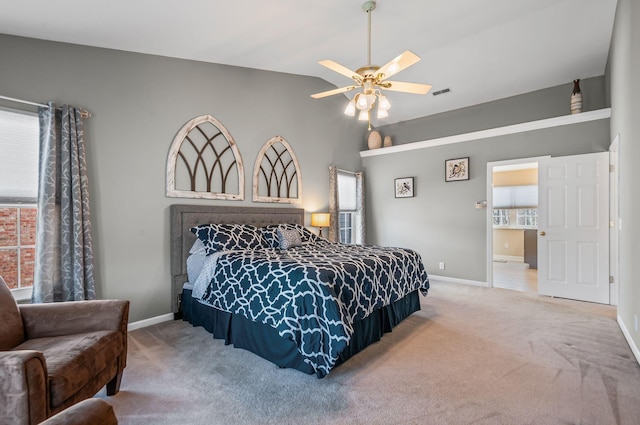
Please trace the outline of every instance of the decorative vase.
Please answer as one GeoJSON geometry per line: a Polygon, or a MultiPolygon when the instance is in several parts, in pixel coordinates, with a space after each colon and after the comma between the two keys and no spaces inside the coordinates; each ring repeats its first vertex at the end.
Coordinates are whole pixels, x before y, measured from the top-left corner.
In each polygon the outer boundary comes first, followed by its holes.
{"type": "Polygon", "coordinates": [[[388,135],[384,137],[383,146],[384,147],[391,147],[392,145],[392,141],[391,136],[388,136],[388,135]]]}
{"type": "Polygon", "coordinates": [[[582,113],[582,95],[579,84],[579,78],[573,81],[574,85],[573,90],[571,95],[570,108],[570,113],[573,114],[582,113]]]}
{"type": "Polygon", "coordinates": [[[369,149],[377,149],[381,147],[382,145],[382,138],[379,132],[375,131],[371,131],[368,137],[368,145],[369,149]]]}

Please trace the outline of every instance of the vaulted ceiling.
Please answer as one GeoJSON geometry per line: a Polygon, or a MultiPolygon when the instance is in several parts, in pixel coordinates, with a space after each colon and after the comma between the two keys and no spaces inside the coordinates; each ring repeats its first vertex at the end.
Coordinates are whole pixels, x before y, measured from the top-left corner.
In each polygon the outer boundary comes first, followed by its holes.
{"type": "MultiPolygon", "coordinates": [[[[423,59],[395,76],[393,80],[432,84],[434,91],[450,88],[450,93],[438,96],[386,92],[392,106],[387,119],[375,121],[380,125],[412,119],[566,83],[569,97],[573,79],[604,75],[617,0],[379,0],[372,14],[372,62],[381,66],[405,50],[411,50],[423,59]]],[[[338,87],[349,85],[350,80],[319,65],[318,60],[331,59],[353,70],[367,64],[367,15],[362,9],[363,0],[274,0],[270,1],[246,0],[223,1],[209,0],[121,0],[99,1],[73,0],[33,0],[29,1],[4,1],[0,15],[0,32],[14,35],[274,71],[318,77],[338,87]]]]}

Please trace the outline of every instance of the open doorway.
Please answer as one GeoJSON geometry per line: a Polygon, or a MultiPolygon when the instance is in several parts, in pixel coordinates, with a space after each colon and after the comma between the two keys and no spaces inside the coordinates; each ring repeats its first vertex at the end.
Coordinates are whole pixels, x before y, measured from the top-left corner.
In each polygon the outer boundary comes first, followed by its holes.
{"type": "MultiPolygon", "coordinates": [[[[608,208],[617,206],[617,172],[615,164],[618,153],[614,142],[610,152],[600,152],[560,157],[544,157],[487,163],[487,282],[489,287],[507,287],[502,280],[503,263],[516,263],[520,254],[509,255],[498,252],[505,247],[503,238],[494,233],[495,227],[507,229],[513,227],[513,209],[531,209],[537,203],[536,224],[522,220],[528,214],[516,213],[515,230],[536,230],[538,276],[537,281],[537,292],[542,295],[607,304],[617,304],[616,261],[614,257],[610,270],[609,245],[616,246],[615,233],[619,220],[615,211],[611,213],[608,208]],[[536,190],[540,195],[536,201],[522,201],[529,195],[525,189],[500,189],[498,181],[494,179],[494,171],[501,172],[527,167],[527,163],[537,163],[539,169],[536,190]],[[614,194],[610,197],[610,185],[614,194]],[[610,221],[610,213],[614,219],[610,221]]],[[[533,261],[527,260],[523,238],[522,263],[530,265],[533,261]]],[[[511,284],[510,289],[533,290],[533,285],[524,287],[511,284]]]]}
{"type": "Polygon", "coordinates": [[[538,161],[545,158],[537,157],[487,163],[487,201],[488,215],[487,231],[488,247],[487,264],[488,286],[530,292],[538,292],[537,255],[537,217],[538,195],[538,161]]]}

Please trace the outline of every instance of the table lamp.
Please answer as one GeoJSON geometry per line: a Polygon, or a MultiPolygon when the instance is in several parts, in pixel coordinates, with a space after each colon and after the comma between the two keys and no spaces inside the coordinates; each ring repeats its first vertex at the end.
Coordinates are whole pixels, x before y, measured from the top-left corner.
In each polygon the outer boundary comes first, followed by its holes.
{"type": "Polygon", "coordinates": [[[319,231],[318,235],[322,238],[322,227],[329,227],[330,223],[330,213],[311,213],[311,226],[318,227],[319,231]]]}

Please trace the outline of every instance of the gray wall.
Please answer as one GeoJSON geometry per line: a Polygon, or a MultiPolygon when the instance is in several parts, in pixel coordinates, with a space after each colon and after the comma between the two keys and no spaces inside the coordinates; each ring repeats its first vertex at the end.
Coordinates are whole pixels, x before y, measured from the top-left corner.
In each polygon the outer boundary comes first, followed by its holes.
{"type": "Polygon", "coordinates": [[[367,192],[368,242],[381,245],[404,246],[415,249],[421,254],[428,272],[432,274],[482,282],[486,282],[487,209],[474,209],[475,202],[486,200],[487,180],[487,162],[547,155],[558,156],[607,151],[609,144],[609,119],[479,140],[362,158],[363,165],[367,178],[367,192]],[[470,157],[470,180],[446,183],[444,179],[444,160],[461,157],[470,157]],[[415,198],[394,198],[393,178],[414,176],[415,186],[415,198]],[[438,270],[439,261],[446,261],[446,270],[438,270]]]}
{"type": "MultiPolygon", "coordinates": [[[[308,212],[328,210],[328,165],[334,164],[343,169],[357,170],[360,165],[358,151],[364,148],[366,128],[354,120],[347,120],[342,113],[344,100],[336,97],[319,100],[310,99],[310,94],[334,88],[320,79],[59,43],[0,35],[0,94],[39,102],[54,101],[88,109],[93,115],[85,124],[95,243],[98,295],[102,298],[122,298],[132,300],[130,322],[170,313],[169,242],[169,205],[175,203],[251,205],[251,186],[253,166],[257,154],[264,142],[276,135],[284,137],[292,146],[299,160],[303,176],[303,206],[308,212]],[[186,121],[203,114],[212,114],[228,129],[237,142],[245,164],[245,201],[201,201],[165,197],[165,164],[172,139],[186,121]]],[[[4,106],[19,107],[6,102],[4,106]]]]}
{"type": "MultiPolygon", "coordinates": [[[[564,85],[558,86],[461,109],[424,117],[400,123],[383,126],[376,128],[384,135],[390,135],[396,145],[482,130],[565,115],[569,114],[570,98],[573,87],[573,82],[568,82],[564,85]]],[[[583,100],[583,111],[590,111],[610,106],[607,100],[605,80],[603,76],[581,79],[580,84],[583,100]]]]}
{"type": "Polygon", "coordinates": [[[640,82],[637,77],[640,73],[640,57],[638,53],[640,46],[640,8],[636,0],[618,0],[614,28],[607,67],[607,74],[610,90],[612,108],[611,129],[611,139],[620,134],[620,213],[623,225],[620,236],[620,275],[618,316],[634,342],[636,348],[640,347],[640,333],[634,326],[640,318],[640,282],[637,277],[640,273],[640,222],[638,222],[638,211],[640,211],[640,200],[638,196],[638,184],[640,180],[640,170],[636,161],[640,159],[640,82]]]}

